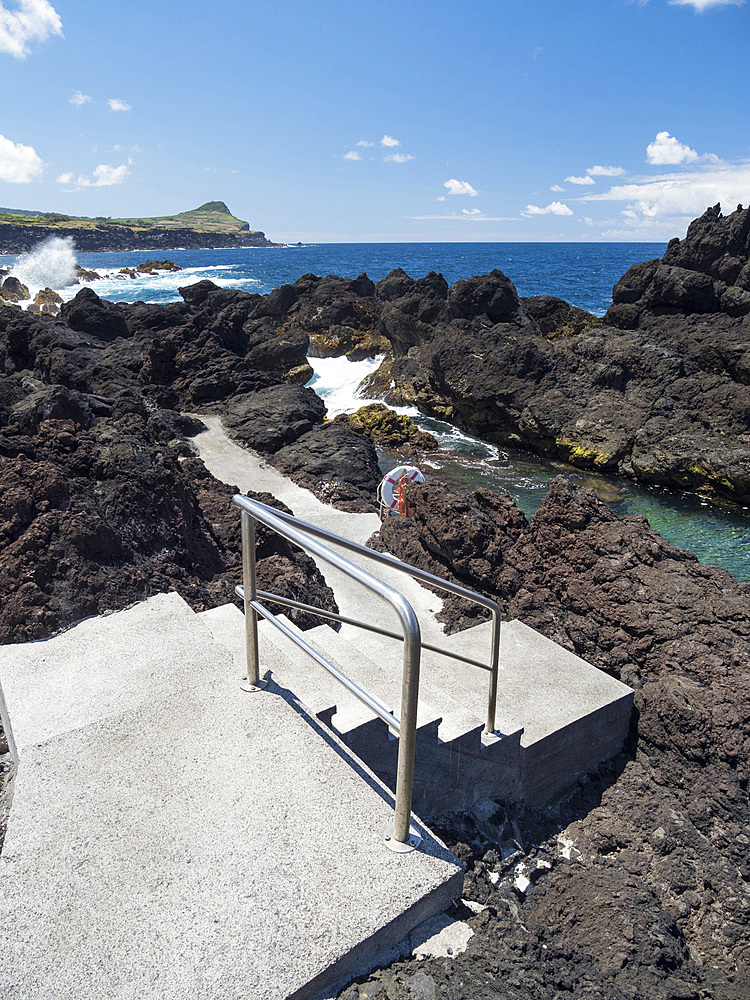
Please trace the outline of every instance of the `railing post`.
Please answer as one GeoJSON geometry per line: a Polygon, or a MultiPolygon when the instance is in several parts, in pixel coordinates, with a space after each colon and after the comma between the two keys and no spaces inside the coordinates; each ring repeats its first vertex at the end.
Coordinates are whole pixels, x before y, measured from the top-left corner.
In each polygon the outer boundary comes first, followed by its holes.
{"type": "Polygon", "coordinates": [[[253,692],[265,687],[266,681],[260,681],[258,635],[258,616],[250,602],[257,600],[256,587],[256,563],[255,518],[242,508],[241,515],[241,532],[245,626],[245,638],[247,677],[240,685],[243,690],[253,692]]]}
{"type": "Polygon", "coordinates": [[[492,610],[492,632],[491,667],[488,700],[487,721],[484,733],[493,734],[495,730],[496,720],[496,706],[498,686],[500,635],[500,622],[497,610],[492,610]]]}
{"type": "Polygon", "coordinates": [[[411,813],[413,790],[421,648],[419,624],[412,612],[410,627],[405,628],[399,741],[394,822],[385,833],[385,844],[394,852],[403,853],[413,850],[420,845],[421,838],[417,830],[411,826],[411,813]]]}

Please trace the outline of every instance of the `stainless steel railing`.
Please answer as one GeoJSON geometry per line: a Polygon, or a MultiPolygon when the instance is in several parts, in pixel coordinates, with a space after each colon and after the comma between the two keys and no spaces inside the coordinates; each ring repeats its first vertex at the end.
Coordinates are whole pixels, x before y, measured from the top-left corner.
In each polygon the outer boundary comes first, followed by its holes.
{"type": "Polygon", "coordinates": [[[261,688],[257,623],[259,614],[313,659],[387,724],[399,739],[394,825],[385,840],[392,849],[409,851],[419,844],[419,836],[411,825],[411,814],[421,648],[425,648],[462,662],[487,670],[490,674],[486,731],[494,732],[499,663],[500,609],[495,602],[463,587],[405,563],[388,554],[377,552],[289,514],[239,494],[232,501],[241,511],[243,585],[235,590],[244,601],[248,691],[261,688]],[[255,521],[260,521],[278,534],[341,571],[390,605],[395,611],[401,623],[402,634],[257,589],[256,581],[255,521]],[[404,642],[400,719],[331,663],[262,604],[259,598],[393,638],[404,642]],[[485,607],[492,613],[491,663],[487,664],[422,641],[418,619],[411,605],[399,592],[316,539],[321,539],[485,607]]]}

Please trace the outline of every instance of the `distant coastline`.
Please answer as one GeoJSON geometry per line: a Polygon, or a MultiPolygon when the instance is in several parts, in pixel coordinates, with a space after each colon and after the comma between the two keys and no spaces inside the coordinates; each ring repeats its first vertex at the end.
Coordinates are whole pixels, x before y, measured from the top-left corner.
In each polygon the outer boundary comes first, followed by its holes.
{"type": "Polygon", "coordinates": [[[118,219],[72,217],[56,213],[25,212],[13,209],[0,209],[0,254],[18,254],[28,252],[50,237],[72,237],[77,250],[84,252],[114,252],[132,250],[165,251],[179,248],[192,249],[279,247],[286,244],[269,241],[263,231],[251,230],[248,223],[232,215],[223,201],[207,202],[196,209],[170,216],[118,219]]]}

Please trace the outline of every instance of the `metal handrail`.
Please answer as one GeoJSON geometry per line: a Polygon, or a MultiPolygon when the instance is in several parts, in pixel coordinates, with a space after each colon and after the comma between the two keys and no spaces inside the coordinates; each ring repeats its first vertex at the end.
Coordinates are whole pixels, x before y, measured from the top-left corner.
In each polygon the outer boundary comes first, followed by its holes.
{"type": "MultiPolygon", "coordinates": [[[[357,542],[345,538],[293,515],[261,504],[267,510],[272,512],[274,516],[288,524],[295,525],[308,534],[352,552],[362,555],[371,561],[385,565],[429,585],[479,605],[490,611],[492,616],[492,631],[489,669],[490,677],[488,696],[487,718],[485,732],[491,735],[495,730],[497,691],[498,682],[501,608],[495,601],[464,587],[404,562],[391,554],[379,552],[357,542]]],[[[446,650],[424,644],[422,648],[428,648],[456,659],[465,659],[446,650]]],[[[473,665],[484,667],[477,661],[471,661],[473,665]]],[[[365,625],[352,620],[351,624],[365,625]]]]}
{"type": "Polygon", "coordinates": [[[340,570],[393,607],[401,622],[404,639],[401,710],[401,718],[397,720],[373,699],[291,631],[282,628],[290,639],[327,669],[357,697],[379,714],[378,707],[389,716],[388,725],[396,725],[399,736],[395,809],[393,831],[386,836],[407,851],[420,842],[411,825],[411,816],[421,644],[421,636],[419,622],[409,602],[397,591],[277,516],[279,512],[238,493],[232,501],[241,511],[244,604],[248,684],[257,686],[260,680],[258,646],[257,617],[259,613],[278,627],[283,624],[257,600],[255,537],[255,520],[260,521],[283,537],[340,570]]]}
{"type": "Polygon", "coordinates": [[[408,851],[419,843],[419,837],[410,825],[416,734],[418,694],[421,649],[425,648],[490,671],[490,678],[486,732],[494,732],[499,662],[500,608],[494,601],[401,561],[388,554],[378,552],[238,493],[232,501],[241,511],[243,585],[235,589],[244,602],[248,688],[254,690],[261,686],[259,662],[257,619],[260,614],[320,665],[385,722],[399,737],[395,813],[390,847],[408,851]],[[392,606],[400,620],[403,635],[256,589],[255,523],[257,519],[280,535],[338,569],[392,606]],[[262,604],[259,597],[401,640],[404,644],[400,720],[317,651],[262,604]],[[493,619],[491,661],[488,665],[421,641],[420,626],[414,610],[401,593],[318,541],[322,539],[485,607],[491,611],[493,619]]]}
{"type": "MultiPolygon", "coordinates": [[[[261,590],[256,590],[257,597],[282,605],[282,606],[312,614],[327,620],[353,626],[372,633],[399,641],[403,641],[403,636],[396,632],[352,618],[273,593],[261,590]]],[[[421,649],[434,652],[489,672],[491,668],[489,664],[454,652],[439,646],[422,641],[421,649]]],[[[240,599],[244,599],[244,589],[242,585],[237,585],[234,592],[240,599]]]]}

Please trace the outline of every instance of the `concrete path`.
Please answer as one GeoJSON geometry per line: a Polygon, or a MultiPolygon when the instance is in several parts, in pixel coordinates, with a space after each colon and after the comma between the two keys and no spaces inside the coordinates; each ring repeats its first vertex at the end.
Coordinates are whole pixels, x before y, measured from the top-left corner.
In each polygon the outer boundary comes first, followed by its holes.
{"type": "Polygon", "coordinates": [[[0,864],[0,992],[4,1000],[278,1000],[315,996],[391,955],[414,926],[442,910],[460,893],[462,877],[456,860],[424,827],[421,851],[397,856],[383,846],[383,833],[392,819],[391,793],[327,730],[322,729],[277,688],[258,694],[243,694],[232,656],[213,640],[210,630],[177,595],[168,593],[116,614],[88,620],[49,641],[0,648],[0,673],[20,757],[7,836],[0,864]]]}

